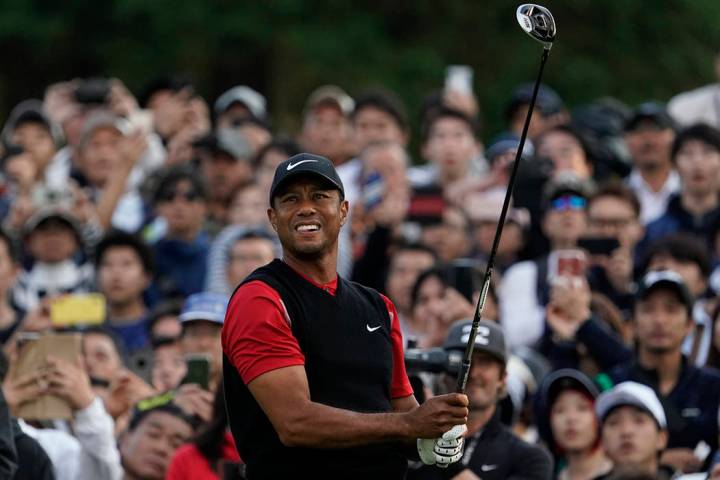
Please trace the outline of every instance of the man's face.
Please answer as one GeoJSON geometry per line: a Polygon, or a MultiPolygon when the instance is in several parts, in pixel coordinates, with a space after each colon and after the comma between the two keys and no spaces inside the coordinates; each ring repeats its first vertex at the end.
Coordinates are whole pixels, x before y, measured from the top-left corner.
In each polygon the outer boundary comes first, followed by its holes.
{"type": "Polygon", "coordinates": [[[301,135],[303,148],[308,151],[329,158],[335,162],[348,156],[350,143],[352,138],[352,128],[350,123],[337,106],[329,103],[317,106],[307,115],[304,121],[301,135]]]}
{"type": "Polygon", "coordinates": [[[79,154],[79,165],[83,173],[89,182],[94,186],[102,187],[117,169],[121,162],[121,158],[119,146],[122,139],[122,134],[114,128],[110,127],[103,127],[95,130],[85,144],[79,154]]]}
{"type": "Polygon", "coordinates": [[[172,314],[168,314],[161,317],[152,325],[151,336],[155,338],[180,338],[182,330],[178,317],[172,314]]]}
{"type": "Polygon", "coordinates": [[[400,250],[392,258],[388,273],[386,289],[389,297],[393,302],[399,311],[405,314],[409,314],[411,299],[411,291],[420,273],[429,268],[434,264],[434,257],[428,252],[421,250],[400,250]]]}
{"type": "Polygon", "coordinates": [[[233,192],[238,186],[251,180],[252,178],[252,167],[248,161],[244,159],[236,159],[224,152],[204,152],[200,153],[202,173],[208,184],[208,190],[213,199],[224,202],[229,201],[233,192]]]}
{"type": "Polygon", "coordinates": [[[37,122],[24,122],[17,126],[12,133],[11,139],[14,144],[22,146],[25,151],[29,152],[38,169],[44,170],[44,168],[57,150],[51,134],[46,126],[37,122]]]}
{"type": "Polygon", "coordinates": [[[553,201],[551,206],[545,213],[542,221],[543,231],[550,240],[553,245],[559,244],[564,245],[574,245],[580,237],[585,234],[587,227],[587,214],[583,198],[572,195],[567,195],[559,198],[553,201]]]}
{"type": "Polygon", "coordinates": [[[46,263],[57,263],[70,258],[77,248],[77,240],[73,229],[63,221],[55,219],[50,219],[43,222],[34,229],[30,234],[28,238],[28,247],[31,254],[35,260],[46,263]]]}
{"type": "MultiPolygon", "coordinates": [[[[524,233],[522,228],[516,222],[506,222],[504,226],[500,243],[496,254],[502,257],[515,255],[524,245],[524,233]]],[[[491,220],[483,220],[472,222],[473,230],[473,239],[479,251],[486,255],[490,253],[493,244],[498,222],[491,220]]]]}
{"type": "Polygon", "coordinates": [[[545,134],[540,138],[538,146],[538,155],[542,157],[551,159],[553,162],[555,175],[564,172],[571,172],[583,179],[589,179],[592,175],[592,168],[589,163],[586,155],[579,140],[569,133],[555,130],[545,134]]]}
{"type": "Polygon", "coordinates": [[[427,160],[436,165],[440,171],[441,176],[451,181],[458,180],[467,174],[471,159],[478,154],[478,145],[469,125],[461,119],[450,117],[444,117],[436,120],[429,132],[428,138],[423,148],[423,154],[427,160]]]}
{"type": "Polygon", "coordinates": [[[278,235],[285,252],[299,259],[313,260],[337,251],[337,245],[339,232],[347,217],[348,209],[348,202],[340,199],[340,192],[313,176],[303,176],[293,180],[273,198],[273,207],[268,210],[269,220],[278,235]]]}
{"type": "MultiPolygon", "coordinates": [[[[539,110],[534,110],[534,114],[532,115],[528,129],[528,138],[534,141],[535,139],[553,125],[539,110]]],[[[529,104],[525,104],[517,107],[510,121],[510,130],[520,137],[529,108],[529,104]]]]}
{"type": "Polygon", "coordinates": [[[506,375],[505,370],[500,362],[495,357],[483,352],[474,352],[467,387],[467,393],[470,404],[470,410],[484,410],[495,405],[500,398],[505,387],[506,379],[506,375]]]}
{"type": "Polygon", "coordinates": [[[155,93],[151,98],[148,104],[148,108],[152,110],[155,129],[161,137],[167,140],[173,137],[182,128],[187,117],[192,114],[191,93],[190,89],[184,89],[178,92],[174,92],[170,90],[166,90],[155,93]]]}
{"type": "Polygon", "coordinates": [[[637,302],[634,311],[634,321],[637,340],[641,349],[654,354],[662,354],[674,352],[680,349],[684,339],[692,327],[692,322],[684,305],[672,290],[658,287],[654,290],[644,299],[637,302]]]}
{"type": "Polygon", "coordinates": [[[206,210],[206,206],[205,202],[198,191],[196,191],[191,182],[187,180],[180,180],[173,186],[169,186],[158,201],[157,206],[158,213],[168,221],[168,233],[174,236],[180,236],[182,237],[196,233],[201,229],[206,210]]]}
{"type": "Polygon", "coordinates": [[[715,194],[720,188],[720,152],[710,145],[700,140],[687,140],[678,151],[675,157],[675,162],[682,181],[682,189],[690,194],[703,195],[715,194]]]}
{"type": "Polygon", "coordinates": [[[382,110],[371,106],[367,106],[356,112],[354,118],[354,126],[355,144],[360,152],[373,142],[392,142],[401,145],[405,145],[407,141],[407,136],[404,131],[400,128],[393,116],[382,110]]]}
{"type": "Polygon", "coordinates": [[[187,367],[179,343],[174,343],[160,346],[154,349],[153,353],[152,376],[152,384],[155,389],[162,392],[176,388],[185,376],[187,372],[187,367]]]}
{"type": "Polygon", "coordinates": [[[275,149],[270,149],[261,158],[255,173],[255,179],[262,194],[266,199],[269,195],[275,171],[278,165],[289,158],[285,152],[275,149]]]}
{"type": "Polygon", "coordinates": [[[367,154],[363,155],[364,170],[368,172],[378,172],[383,179],[385,191],[395,194],[409,194],[409,184],[407,174],[407,164],[406,155],[401,146],[398,144],[392,146],[375,148],[371,149],[367,154]]]}
{"type": "Polygon", "coordinates": [[[248,238],[239,240],[232,245],[228,267],[228,283],[233,288],[241,283],[251,272],[273,260],[274,256],[273,244],[269,239],[261,238],[248,238]]]}
{"type": "Polygon", "coordinates": [[[245,187],[237,191],[233,198],[228,211],[228,223],[232,224],[236,224],[260,226],[267,227],[267,217],[265,212],[267,204],[267,195],[258,186],[253,184],[245,187]]]}
{"type": "Polygon", "coordinates": [[[644,230],[632,205],[616,196],[607,195],[594,198],[588,206],[588,234],[592,236],[616,238],[623,247],[630,249],[634,247],[644,234],[644,230]]]}
{"type": "Polygon", "coordinates": [[[141,299],[142,293],[149,283],[150,279],[143,267],[142,261],[135,250],[128,246],[118,246],[107,249],[99,265],[98,276],[99,290],[105,295],[107,302],[111,305],[124,306],[141,299]]]}
{"type": "Polygon", "coordinates": [[[184,323],[181,339],[181,346],[184,355],[208,355],[211,359],[211,378],[218,378],[222,368],[222,356],[221,333],[222,326],[218,323],[202,320],[197,320],[184,323]]]}
{"type": "Polygon", "coordinates": [[[446,261],[450,261],[464,256],[469,251],[468,232],[468,221],[458,208],[446,208],[443,213],[442,219],[442,223],[434,225],[429,225],[423,228],[421,235],[421,239],[422,243],[437,252],[441,260],[446,261]]]}
{"type": "Polygon", "coordinates": [[[657,453],[665,448],[667,441],[667,433],[659,429],[656,423],[649,414],[633,406],[621,406],[616,408],[607,415],[602,425],[602,446],[610,460],[612,460],[616,467],[624,468],[631,467],[641,468],[656,463],[657,453]]]}
{"type": "Polygon", "coordinates": [[[119,371],[124,367],[119,353],[114,343],[107,335],[96,333],[85,333],[82,338],[83,353],[88,375],[92,378],[103,380],[109,382],[113,380],[119,371]]]}
{"type": "Polygon", "coordinates": [[[653,169],[670,164],[670,158],[671,148],[675,135],[674,131],[669,128],[662,128],[652,120],[647,119],[639,122],[633,130],[625,133],[624,139],[636,167],[640,169],[653,169]]]}
{"type": "Polygon", "coordinates": [[[186,422],[175,416],[165,412],[157,411],[149,413],[145,417],[135,429],[123,435],[120,442],[120,450],[122,465],[128,475],[132,477],[147,480],[163,480],[172,457],[176,450],[190,438],[193,433],[191,426],[186,422]]]}
{"type": "Polygon", "coordinates": [[[708,282],[697,263],[690,261],[681,261],[672,257],[668,254],[657,254],[652,257],[648,263],[647,271],[655,271],[670,270],[679,274],[690,291],[693,296],[697,298],[703,294],[707,288],[708,282]]]}

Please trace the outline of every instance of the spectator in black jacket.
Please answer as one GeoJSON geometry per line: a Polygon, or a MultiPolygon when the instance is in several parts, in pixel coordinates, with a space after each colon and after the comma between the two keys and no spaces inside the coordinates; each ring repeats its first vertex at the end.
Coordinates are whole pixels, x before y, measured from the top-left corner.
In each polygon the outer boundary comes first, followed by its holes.
{"type": "MultiPolygon", "coordinates": [[[[435,469],[431,472],[421,471],[416,478],[464,478],[472,474],[485,480],[501,479],[506,480],[550,480],[553,475],[553,462],[549,453],[541,447],[524,442],[501,423],[497,403],[506,394],[507,362],[509,355],[502,330],[497,323],[482,320],[478,329],[472,363],[467,386],[467,393],[470,403],[464,457],[459,462],[450,466],[446,472],[435,469]]],[[[464,320],[455,323],[448,334],[444,347],[447,352],[461,354],[465,348],[472,321],[464,320]]],[[[454,383],[455,378],[445,377],[454,383]]]]}
{"type": "Polygon", "coordinates": [[[720,402],[720,375],[714,370],[694,367],[682,353],[683,341],[693,327],[691,314],[693,299],[680,275],[671,271],[656,271],[646,275],[638,286],[632,320],[638,349],[634,353],[594,319],[589,318],[587,284],[580,282],[559,287],[548,309],[547,322],[559,336],[575,340],[583,344],[592,356],[608,373],[608,382],[634,381],[651,387],[660,399],[667,417],[669,440],[661,461],[687,473],[697,471],[703,464],[692,452],[704,443],[713,451],[718,448],[718,406],[720,402]]]}

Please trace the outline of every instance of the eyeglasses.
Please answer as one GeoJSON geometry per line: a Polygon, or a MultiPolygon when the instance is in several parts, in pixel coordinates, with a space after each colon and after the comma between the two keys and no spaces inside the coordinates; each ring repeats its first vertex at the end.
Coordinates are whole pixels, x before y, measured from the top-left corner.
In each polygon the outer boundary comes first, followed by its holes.
{"type": "Polygon", "coordinates": [[[200,193],[193,189],[183,192],[179,192],[176,190],[168,190],[160,193],[157,200],[164,202],[171,202],[180,196],[185,200],[189,202],[195,201],[200,198],[200,193]]]}
{"type": "Polygon", "coordinates": [[[581,210],[585,208],[587,203],[586,199],[582,197],[575,195],[566,195],[555,199],[551,201],[551,206],[553,210],[563,211],[572,210],[581,210]]]}

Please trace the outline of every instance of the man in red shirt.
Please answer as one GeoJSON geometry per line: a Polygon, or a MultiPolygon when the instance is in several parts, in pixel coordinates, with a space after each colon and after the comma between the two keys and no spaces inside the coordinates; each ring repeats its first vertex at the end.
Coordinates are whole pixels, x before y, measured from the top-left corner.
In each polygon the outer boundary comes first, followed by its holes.
{"type": "Polygon", "coordinates": [[[278,165],[270,193],[269,218],[283,245],[283,257],[255,271],[242,283],[230,300],[222,335],[226,399],[232,432],[250,479],[273,478],[305,472],[371,478],[403,478],[407,464],[403,445],[416,442],[422,461],[445,466],[460,459],[467,415],[468,398],[461,393],[434,397],[418,407],[405,371],[399,320],[394,306],[387,298],[370,289],[337,276],[338,231],[347,218],[348,206],[341,181],[331,162],[323,157],[301,153],[278,165]]]}

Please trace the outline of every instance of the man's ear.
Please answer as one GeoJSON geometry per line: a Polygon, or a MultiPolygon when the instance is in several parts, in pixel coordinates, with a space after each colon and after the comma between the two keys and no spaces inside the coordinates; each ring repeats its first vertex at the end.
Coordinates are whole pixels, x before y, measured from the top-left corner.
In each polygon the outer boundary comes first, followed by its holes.
{"type": "Polygon", "coordinates": [[[341,215],[340,222],[341,225],[344,225],[347,220],[347,218],[349,210],[349,202],[346,200],[341,201],[340,210],[341,215]]]}
{"type": "Polygon", "coordinates": [[[658,435],[656,443],[656,450],[660,452],[664,451],[667,445],[668,439],[668,435],[667,430],[661,430],[658,435]]]}
{"type": "Polygon", "coordinates": [[[271,207],[272,208],[268,208],[267,213],[269,221],[276,233],[277,233],[277,219],[276,214],[273,208],[271,207]]]}
{"type": "Polygon", "coordinates": [[[508,395],[507,388],[507,367],[505,366],[501,375],[498,391],[498,400],[504,399],[508,395]]]}

